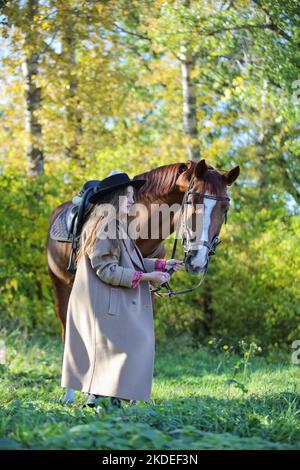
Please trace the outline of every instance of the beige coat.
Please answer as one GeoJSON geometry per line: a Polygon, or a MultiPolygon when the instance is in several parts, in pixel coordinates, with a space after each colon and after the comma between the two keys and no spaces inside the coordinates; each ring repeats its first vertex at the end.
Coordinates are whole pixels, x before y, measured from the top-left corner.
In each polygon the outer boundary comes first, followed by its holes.
{"type": "Polygon", "coordinates": [[[129,239],[119,239],[119,248],[116,255],[111,255],[111,242],[108,237],[104,239],[97,239],[91,256],[84,255],[79,259],[77,270],[68,306],[65,344],[62,369],[61,386],[99,395],[112,396],[130,400],[150,401],[154,365],[155,345],[153,318],[153,307],[149,281],[141,281],[136,288],[130,288],[135,271],[144,271],[143,266],[134,249],[135,246],[144,262],[146,272],[154,271],[156,258],[144,258],[135,243],[129,239]]]}

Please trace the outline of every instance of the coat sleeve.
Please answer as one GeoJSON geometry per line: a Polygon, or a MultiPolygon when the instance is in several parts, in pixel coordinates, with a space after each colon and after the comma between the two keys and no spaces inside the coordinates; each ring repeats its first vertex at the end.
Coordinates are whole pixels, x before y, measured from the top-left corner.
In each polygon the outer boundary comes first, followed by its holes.
{"type": "Polygon", "coordinates": [[[102,281],[108,284],[130,288],[135,275],[135,270],[130,268],[126,268],[119,265],[119,262],[121,250],[120,245],[116,248],[112,246],[111,240],[108,238],[101,239],[97,238],[91,254],[89,256],[93,270],[102,281]]]}
{"type": "Polygon", "coordinates": [[[156,262],[157,258],[143,258],[144,263],[146,271],[147,272],[152,272],[156,270],[155,267],[156,262]]]}
{"type": "Polygon", "coordinates": [[[167,260],[162,258],[143,258],[144,263],[146,271],[146,272],[161,271],[168,271],[165,266],[166,266],[166,264],[167,260]]]}

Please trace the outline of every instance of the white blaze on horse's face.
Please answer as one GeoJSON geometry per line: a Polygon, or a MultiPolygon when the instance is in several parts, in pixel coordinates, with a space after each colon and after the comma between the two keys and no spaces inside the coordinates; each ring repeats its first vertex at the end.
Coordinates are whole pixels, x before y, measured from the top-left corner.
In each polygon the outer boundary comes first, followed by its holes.
{"type": "MultiPolygon", "coordinates": [[[[197,237],[199,241],[204,242],[205,241],[209,243],[210,242],[209,237],[209,230],[211,223],[211,218],[212,212],[217,202],[216,200],[209,199],[203,198],[204,217],[202,227],[202,232],[200,238],[199,235],[197,237]]],[[[199,244],[196,255],[190,259],[190,263],[193,268],[198,271],[204,270],[207,264],[208,260],[208,251],[209,251],[207,247],[199,244]]],[[[193,250],[197,249],[193,246],[193,250]]],[[[208,192],[204,194],[209,194],[208,192]]]]}

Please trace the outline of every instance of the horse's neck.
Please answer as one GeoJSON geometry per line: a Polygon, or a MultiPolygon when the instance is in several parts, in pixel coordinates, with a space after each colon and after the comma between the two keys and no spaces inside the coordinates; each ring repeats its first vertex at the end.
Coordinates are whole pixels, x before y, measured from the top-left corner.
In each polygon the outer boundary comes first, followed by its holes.
{"type": "MultiPolygon", "coordinates": [[[[164,247],[163,241],[166,237],[165,235],[164,237],[145,239],[137,239],[137,244],[144,257],[162,258],[165,257],[166,251],[164,247]]],[[[170,207],[175,204],[181,205],[183,198],[183,193],[178,192],[170,194],[166,194],[151,201],[151,203],[146,200],[139,200],[136,202],[146,204],[148,211],[148,218],[146,221],[147,226],[151,228],[151,205],[157,205],[164,204],[170,207]]],[[[175,224],[174,218],[174,214],[172,212],[170,219],[170,227],[167,236],[173,233],[175,224]]],[[[161,231],[161,224],[159,228],[161,231]]]]}

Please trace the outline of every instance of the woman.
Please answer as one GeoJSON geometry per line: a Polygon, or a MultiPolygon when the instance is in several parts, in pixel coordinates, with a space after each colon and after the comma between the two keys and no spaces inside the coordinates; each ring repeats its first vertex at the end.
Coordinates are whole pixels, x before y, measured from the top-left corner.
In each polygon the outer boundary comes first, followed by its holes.
{"type": "Polygon", "coordinates": [[[107,177],[100,183],[100,189],[89,199],[95,206],[83,229],[80,248],[77,259],[77,270],[68,306],[61,386],[89,393],[87,405],[92,405],[95,397],[111,397],[111,403],[121,407],[121,400],[132,401],[142,400],[149,402],[153,375],[155,338],[154,334],[152,300],[149,281],[161,284],[169,280],[170,276],[166,271],[172,267],[176,271],[182,267],[182,261],[144,258],[133,240],[128,235],[126,221],[129,207],[134,203],[135,191],[144,184],[145,180],[131,180],[126,173],[118,173],[107,177]],[[107,229],[113,227],[114,221],[116,238],[107,233],[107,229]],[[108,216],[107,207],[114,209],[113,216],[108,216]]]}

